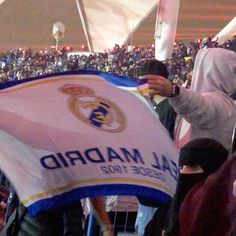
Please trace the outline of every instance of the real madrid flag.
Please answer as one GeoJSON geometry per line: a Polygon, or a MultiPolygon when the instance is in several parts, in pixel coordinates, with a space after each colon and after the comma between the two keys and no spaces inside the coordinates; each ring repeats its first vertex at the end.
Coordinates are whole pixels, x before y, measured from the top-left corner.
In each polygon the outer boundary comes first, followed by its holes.
{"type": "Polygon", "coordinates": [[[85,197],[91,197],[101,195],[136,195],[150,197],[162,202],[171,197],[175,189],[177,170],[177,153],[167,131],[160,123],[157,116],[148,106],[145,101],[129,90],[135,90],[138,84],[138,80],[121,77],[101,72],[81,71],[74,73],[67,73],[40,78],[29,79],[1,85],[0,96],[0,109],[1,113],[0,126],[0,167],[14,186],[22,202],[28,209],[30,214],[35,215],[40,212],[49,209],[59,207],[85,197]]]}

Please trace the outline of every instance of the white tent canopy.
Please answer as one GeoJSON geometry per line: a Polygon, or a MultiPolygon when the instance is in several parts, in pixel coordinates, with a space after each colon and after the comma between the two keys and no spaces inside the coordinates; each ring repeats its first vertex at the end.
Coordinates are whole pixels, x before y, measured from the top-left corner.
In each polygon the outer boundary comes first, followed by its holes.
{"type": "Polygon", "coordinates": [[[65,39],[68,43],[73,46],[79,43],[88,45],[90,51],[103,51],[112,47],[116,44],[123,45],[129,37],[155,8],[160,0],[147,0],[143,1],[137,0],[130,0],[128,1],[118,0],[49,0],[31,1],[25,0],[0,0],[0,23],[4,34],[1,34],[0,41],[0,45],[8,45],[8,47],[14,44],[18,47],[23,47],[27,45],[34,48],[46,42],[53,42],[54,40],[51,36],[52,27],[54,23],[60,21],[65,25],[65,39]],[[84,42],[81,43],[81,37],[84,42]]]}
{"type": "MultiPolygon", "coordinates": [[[[171,53],[173,46],[177,22],[179,0],[173,5],[171,1],[163,0],[147,0],[143,1],[137,0],[130,0],[128,1],[118,0],[49,0],[31,1],[25,0],[0,0],[0,22],[4,33],[0,38],[0,44],[8,44],[10,41],[14,47],[23,47],[20,45],[25,45],[32,47],[32,43],[36,44],[43,43],[47,40],[53,42],[57,49],[59,38],[56,42],[51,36],[51,29],[56,22],[61,22],[64,26],[63,34],[66,37],[60,37],[60,42],[73,35],[71,38],[74,42],[67,42],[71,45],[75,44],[76,37],[83,37],[90,52],[102,52],[105,50],[110,49],[116,44],[122,45],[127,43],[141,23],[154,11],[158,12],[154,9],[158,9],[160,19],[156,22],[161,21],[164,26],[162,36],[158,38],[157,45],[159,55],[163,49],[166,52],[161,56],[164,61],[171,53]],[[162,10],[160,12],[158,6],[161,6],[162,10]],[[13,15],[17,20],[13,20],[13,15]]],[[[149,26],[153,28],[153,34],[152,36],[154,44],[154,37],[155,21],[149,26]]]]}
{"type": "MultiPolygon", "coordinates": [[[[169,3],[168,9],[173,8],[176,10],[172,17],[177,17],[177,8],[172,5],[180,2],[179,9],[177,31],[176,36],[173,29],[174,23],[165,29],[171,29],[172,37],[171,42],[175,39],[188,41],[207,36],[215,36],[235,15],[236,7],[236,3],[231,0],[162,0],[99,0],[4,0],[0,0],[0,23],[1,27],[0,50],[8,50],[15,47],[30,48],[40,50],[51,46],[55,46],[55,40],[52,36],[52,30],[53,24],[59,21],[65,25],[65,37],[59,40],[59,48],[63,46],[70,46],[77,50],[81,49],[85,51],[87,46],[95,51],[104,51],[104,49],[111,49],[116,43],[120,45],[127,43],[131,43],[132,45],[143,46],[149,43],[154,43],[154,35],[160,38],[159,32],[155,35],[155,25],[158,6],[169,3]]],[[[167,35],[166,31],[162,27],[163,36],[167,35]]],[[[161,11],[163,13],[162,18],[166,16],[165,12],[161,11]]]]}
{"type": "Polygon", "coordinates": [[[232,38],[234,34],[235,36],[236,34],[236,16],[219,32],[213,39],[213,41],[216,41],[216,39],[218,43],[221,44],[227,41],[227,40],[232,38]]]}
{"type": "Polygon", "coordinates": [[[114,45],[116,43],[121,45],[125,43],[128,37],[132,34],[142,21],[144,19],[145,19],[156,6],[158,1],[156,0],[144,0],[146,1],[132,0],[127,1],[119,0],[92,0],[86,1],[76,0],[76,2],[81,18],[83,25],[84,30],[88,43],[89,47],[91,51],[104,51],[105,49],[112,48],[114,45]]]}

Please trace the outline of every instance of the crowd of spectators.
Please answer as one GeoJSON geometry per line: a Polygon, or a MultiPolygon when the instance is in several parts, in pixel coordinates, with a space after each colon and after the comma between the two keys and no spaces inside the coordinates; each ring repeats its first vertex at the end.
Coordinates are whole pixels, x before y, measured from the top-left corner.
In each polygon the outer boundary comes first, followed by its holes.
{"type": "MultiPolygon", "coordinates": [[[[138,77],[140,73],[139,69],[143,61],[154,59],[155,55],[155,49],[153,45],[147,45],[146,47],[120,46],[116,44],[113,49],[100,53],[90,53],[88,54],[74,51],[69,47],[64,47],[58,51],[54,49],[47,49],[34,53],[32,49],[25,49],[19,48],[13,49],[7,52],[0,52],[0,83],[3,83],[7,81],[13,81],[45,75],[69,71],[84,70],[98,70],[112,73],[127,77],[138,77]]],[[[175,42],[172,57],[165,62],[167,66],[169,77],[169,79],[186,87],[190,84],[194,65],[194,61],[197,53],[201,48],[210,47],[223,47],[234,51],[236,47],[236,36],[234,40],[228,40],[222,45],[218,45],[217,41],[213,41],[208,37],[201,40],[196,40],[195,42],[191,42],[187,45],[181,41],[175,42]]],[[[1,218],[3,214],[0,218],[0,226],[1,224],[1,218]]]]}
{"type": "MultiPolygon", "coordinates": [[[[22,48],[13,49],[7,52],[0,52],[0,82],[3,82],[11,80],[20,80],[26,78],[49,74],[58,73],[68,71],[74,71],[79,69],[88,70],[100,70],[128,77],[137,77],[139,74],[139,67],[143,60],[151,59],[155,57],[155,50],[154,45],[147,45],[146,47],[124,46],[120,46],[116,44],[113,49],[105,51],[102,53],[92,53],[88,55],[83,53],[74,51],[74,53],[70,47],[63,47],[60,51],[55,51],[55,49],[47,49],[34,53],[32,49],[20,49],[22,48]]],[[[211,38],[205,38],[201,40],[199,39],[194,42],[191,42],[187,45],[181,41],[175,42],[172,58],[166,61],[170,78],[170,79],[178,82],[182,84],[191,80],[191,75],[193,68],[195,55],[201,47],[218,47],[217,42],[212,42],[211,38]]],[[[232,45],[232,41],[228,40],[222,47],[231,49],[232,45]]]]}

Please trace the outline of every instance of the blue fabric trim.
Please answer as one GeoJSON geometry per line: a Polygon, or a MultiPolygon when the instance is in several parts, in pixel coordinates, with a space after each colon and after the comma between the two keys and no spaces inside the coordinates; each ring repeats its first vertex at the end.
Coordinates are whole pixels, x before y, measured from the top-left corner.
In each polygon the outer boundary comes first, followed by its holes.
{"type": "Polygon", "coordinates": [[[148,80],[146,79],[137,79],[137,83],[139,86],[145,84],[149,83],[148,82],[148,80]]]}
{"type": "Polygon", "coordinates": [[[120,184],[111,184],[109,185],[98,185],[94,186],[84,187],[77,188],[65,193],[49,198],[37,201],[27,207],[28,211],[31,216],[35,216],[44,211],[61,208],[69,204],[77,202],[82,198],[99,196],[102,195],[125,195],[134,196],[147,197],[152,199],[157,200],[162,203],[172,198],[171,196],[159,190],[147,187],[134,185],[120,184]]]}
{"type": "Polygon", "coordinates": [[[31,78],[24,79],[15,81],[8,81],[0,84],[0,90],[14,86],[32,81],[48,78],[56,76],[75,75],[85,74],[92,75],[97,75],[102,77],[110,83],[117,86],[132,87],[136,87],[138,84],[138,79],[134,78],[132,78],[116,75],[107,72],[97,71],[83,70],[80,70],[76,71],[71,71],[56,73],[48,75],[44,75],[31,78]]]}

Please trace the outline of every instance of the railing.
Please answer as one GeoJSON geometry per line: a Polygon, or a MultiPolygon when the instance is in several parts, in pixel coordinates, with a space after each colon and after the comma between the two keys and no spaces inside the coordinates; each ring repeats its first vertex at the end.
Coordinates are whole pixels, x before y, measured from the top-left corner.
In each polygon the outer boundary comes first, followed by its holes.
{"type": "MultiPolygon", "coordinates": [[[[125,196],[115,196],[109,197],[110,196],[106,197],[106,204],[104,208],[106,211],[109,217],[111,223],[113,227],[113,230],[114,236],[137,236],[136,232],[135,231],[135,222],[137,211],[137,203],[136,199],[134,202],[135,197],[125,196]],[[115,201],[110,199],[116,197],[115,201]],[[118,199],[123,198],[120,200],[118,199]]],[[[102,236],[103,234],[101,228],[97,225],[99,224],[96,220],[94,216],[94,212],[91,206],[87,221],[87,226],[85,227],[86,233],[85,231],[85,236],[102,236]]]]}

